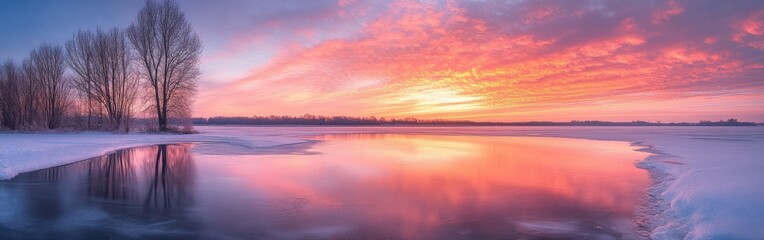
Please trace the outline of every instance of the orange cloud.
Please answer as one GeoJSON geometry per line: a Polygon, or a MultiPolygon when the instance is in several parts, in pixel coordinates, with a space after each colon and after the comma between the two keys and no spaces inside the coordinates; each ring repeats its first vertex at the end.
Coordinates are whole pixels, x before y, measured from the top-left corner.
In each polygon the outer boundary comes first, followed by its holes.
{"type": "Polygon", "coordinates": [[[514,120],[566,120],[596,117],[607,120],[630,120],[665,116],[666,120],[690,120],[735,114],[756,117],[751,111],[764,112],[764,103],[744,104],[739,99],[762,99],[759,95],[743,98],[764,90],[764,85],[759,77],[764,69],[761,58],[749,58],[740,44],[757,47],[755,40],[761,35],[761,14],[749,16],[719,31],[734,31],[734,41],[730,42],[711,36],[677,38],[666,26],[671,19],[679,19],[690,13],[679,2],[671,1],[652,11],[652,18],[644,19],[634,13],[584,6],[525,3],[520,9],[527,14],[505,16],[486,13],[491,8],[482,9],[451,1],[430,3],[415,1],[395,1],[360,25],[350,36],[327,39],[315,45],[284,44],[277,55],[238,80],[217,88],[202,91],[196,111],[200,116],[267,114],[289,114],[364,115],[509,121],[514,120]],[[716,100],[728,101],[731,109],[711,108],[707,112],[697,111],[678,117],[663,107],[650,113],[648,104],[681,104],[673,108],[699,108],[716,104],[712,102],[684,101],[698,96],[725,96],[716,100]],[[618,106],[641,109],[631,114],[618,114],[630,110],[618,106]],[[563,27],[572,22],[574,27],[563,27]]]}

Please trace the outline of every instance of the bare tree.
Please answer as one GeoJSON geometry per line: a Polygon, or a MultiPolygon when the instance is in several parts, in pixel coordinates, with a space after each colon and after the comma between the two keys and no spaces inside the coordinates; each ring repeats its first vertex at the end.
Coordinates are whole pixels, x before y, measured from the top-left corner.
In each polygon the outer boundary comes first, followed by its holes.
{"type": "Polygon", "coordinates": [[[21,120],[20,116],[21,112],[21,86],[21,77],[18,68],[12,60],[7,60],[0,68],[0,109],[2,121],[2,125],[12,130],[16,130],[19,126],[21,120]]]}
{"type": "Polygon", "coordinates": [[[72,83],[75,89],[79,92],[81,97],[84,98],[84,103],[87,113],[87,129],[93,129],[93,117],[95,105],[93,99],[92,87],[95,80],[95,62],[93,42],[95,37],[90,31],[85,31],[79,30],[71,40],[67,41],[65,45],[66,49],[66,59],[67,64],[74,73],[76,75],[72,83]]]}
{"type": "Polygon", "coordinates": [[[36,70],[31,60],[28,58],[22,61],[21,70],[22,74],[21,95],[22,112],[21,113],[21,122],[26,129],[34,129],[38,128],[41,121],[41,110],[42,100],[41,96],[42,88],[39,77],[37,77],[36,70]]]}
{"type": "Polygon", "coordinates": [[[185,112],[190,108],[190,100],[196,88],[196,80],[200,73],[198,65],[202,47],[199,39],[176,2],[170,0],[156,1],[148,0],[145,5],[139,12],[135,21],[128,29],[128,36],[137,54],[142,75],[151,91],[152,100],[151,104],[155,111],[160,131],[168,131],[168,124],[168,113],[185,112]]]}
{"type": "Polygon", "coordinates": [[[113,126],[119,127],[125,117],[129,117],[136,95],[138,82],[134,74],[134,70],[131,64],[132,55],[129,49],[128,42],[124,31],[115,28],[106,32],[98,30],[96,34],[96,58],[102,70],[96,72],[100,83],[96,85],[95,89],[100,101],[107,111],[110,120],[113,126]]]}
{"type": "Polygon", "coordinates": [[[31,77],[39,81],[41,89],[41,108],[44,119],[49,129],[53,129],[58,128],[62,120],[67,106],[68,96],[67,80],[64,76],[65,69],[63,52],[61,46],[53,46],[48,44],[44,44],[34,50],[30,54],[31,77]]]}
{"type": "Polygon", "coordinates": [[[98,105],[97,109],[105,109],[110,127],[114,129],[119,129],[121,125],[127,132],[129,128],[129,119],[132,115],[131,112],[137,96],[138,81],[131,61],[132,57],[125,32],[119,29],[115,28],[108,31],[97,30],[95,34],[88,31],[79,31],[67,44],[67,62],[77,76],[75,86],[89,102],[91,116],[94,102],[98,105]]]}

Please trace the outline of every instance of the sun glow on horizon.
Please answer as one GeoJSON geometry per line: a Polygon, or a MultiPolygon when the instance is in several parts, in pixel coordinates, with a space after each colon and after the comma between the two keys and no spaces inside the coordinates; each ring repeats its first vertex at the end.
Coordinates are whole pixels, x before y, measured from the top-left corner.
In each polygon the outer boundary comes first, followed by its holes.
{"type": "MultiPolygon", "coordinates": [[[[696,121],[735,118],[745,121],[764,122],[764,29],[764,1],[746,0],[723,2],[708,0],[609,1],[591,0],[572,1],[432,0],[401,0],[383,1],[361,0],[271,0],[255,1],[233,0],[211,4],[201,0],[183,0],[179,5],[202,41],[204,50],[200,58],[201,78],[192,111],[195,117],[305,114],[489,121],[563,121],[593,119],[612,121],[696,121]]],[[[18,60],[27,56],[30,50],[42,43],[63,44],[78,29],[91,29],[99,26],[127,27],[144,2],[138,1],[78,3],[69,1],[48,3],[43,7],[23,1],[11,1],[0,12],[0,27],[14,33],[0,39],[0,50],[6,57],[18,60]],[[43,14],[55,10],[61,15],[43,14]]]]}
{"type": "MultiPolygon", "coordinates": [[[[202,29],[203,37],[218,32],[233,34],[233,39],[207,51],[202,66],[209,66],[202,79],[211,87],[202,89],[194,110],[196,116],[300,115],[304,114],[455,119],[487,121],[568,120],[594,119],[607,120],[692,121],[734,118],[764,122],[764,26],[764,2],[745,1],[732,4],[709,1],[608,2],[596,1],[557,2],[553,1],[407,1],[376,2],[359,0],[321,3],[296,9],[274,9],[266,20],[249,25],[202,29]]],[[[191,7],[188,16],[199,15],[191,7]]],[[[226,8],[233,14],[246,14],[226,8]]]]}

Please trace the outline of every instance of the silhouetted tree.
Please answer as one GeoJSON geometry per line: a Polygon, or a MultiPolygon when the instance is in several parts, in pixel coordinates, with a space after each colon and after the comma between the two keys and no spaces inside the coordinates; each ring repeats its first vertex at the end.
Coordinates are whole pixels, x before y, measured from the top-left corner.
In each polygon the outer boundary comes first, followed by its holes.
{"type": "Polygon", "coordinates": [[[92,89],[95,81],[95,73],[96,69],[94,47],[94,41],[95,37],[92,32],[79,30],[71,39],[67,41],[65,45],[66,49],[66,56],[67,64],[76,76],[73,79],[73,85],[83,100],[82,105],[85,106],[87,114],[87,128],[92,129],[94,124],[93,115],[96,107],[93,100],[93,93],[92,89]]]}
{"type": "Polygon", "coordinates": [[[7,60],[0,68],[0,119],[2,119],[2,125],[12,130],[16,130],[19,126],[20,122],[21,106],[21,75],[18,68],[12,60],[7,60]]]}
{"type": "MultiPolygon", "coordinates": [[[[105,109],[111,129],[119,129],[122,125],[125,131],[129,131],[129,127],[122,123],[128,123],[137,94],[138,82],[131,60],[132,57],[125,32],[119,29],[115,28],[108,31],[97,30],[95,34],[88,31],[79,31],[67,44],[67,63],[77,76],[74,82],[76,87],[88,101],[89,121],[92,114],[93,102],[97,102],[98,108],[105,109]]],[[[90,126],[90,120],[87,125],[90,126]]]]}
{"type": "Polygon", "coordinates": [[[22,61],[21,71],[22,75],[21,93],[20,98],[22,106],[22,111],[20,116],[21,122],[26,129],[34,129],[38,128],[42,121],[42,116],[41,112],[42,104],[42,99],[41,95],[42,89],[41,79],[36,74],[37,70],[31,59],[27,58],[22,61]]]}
{"type": "Polygon", "coordinates": [[[196,80],[200,73],[198,65],[202,49],[201,42],[175,1],[170,0],[156,1],[148,0],[139,12],[135,22],[131,24],[127,31],[130,40],[137,54],[142,76],[151,91],[151,104],[155,111],[160,131],[168,131],[168,119],[172,117],[190,117],[191,99],[196,89],[196,80]],[[167,116],[171,113],[175,116],[167,116]]]}
{"type": "Polygon", "coordinates": [[[40,95],[42,99],[41,109],[48,128],[53,129],[57,128],[60,124],[67,106],[68,91],[67,80],[64,76],[65,69],[63,52],[61,46],[53,46],[48,44],[44,44],[32,51],[30,55],[31,77],[39,82],[41,88],[40,95]]]}

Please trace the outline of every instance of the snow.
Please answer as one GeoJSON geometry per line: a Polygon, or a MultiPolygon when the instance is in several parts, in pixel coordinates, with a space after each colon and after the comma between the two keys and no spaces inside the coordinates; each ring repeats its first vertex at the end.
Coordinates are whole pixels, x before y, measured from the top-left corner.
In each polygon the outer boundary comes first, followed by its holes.
{"type": "Polygon", "coordinates": [[[652,239],[754,239],[764,236],[764,176],[764,127],[213,127],[196,127],[203,133],[190,135],[173,135],[138,133],[130,134],[117,134],[97,132],[67,133],[0,133],[0,179],[9,179],[20,173],[66,164],[101,155],[118,149],[166,143],[193,142],[199,144],[193,149],[203,154],[300,154],[309,153],[311,143],[316,141],[303,138],[310,135],[353,133],[400,133],[423,134],[473,135],[534,136],[559,137],[631,142],[653,155],[635,165],[649,171],[655,182],[648,192],[649,204],[637,212],[642,216],[639,220],[652,239]]]}
{"type": "MultiPolygon", "coordinates": [[[[227,132],[225,128],[208,133],[183,135],[167,134],[152,134],[146,133],[120,134],[100,132],[63,133],[0,133],[0,180],[10,179],[20,173],[62,165],[106,154],[112,151],[127,148],[167,143],[181,143],[186,142],[201,143],[203,150],[207,144],[227,144],[229,149],[236,149],[238,154],[260,154],[275,153],[273,149],[286,151],[294,148],[286,148],[279,145],[287,145],[306,142],[307,141],[295,137],[273,136],[265,137],[257,135],[249,135],[245,132],[227,132]]],[[[211,149],[205,154],[216,154],[211,149]]]]}

